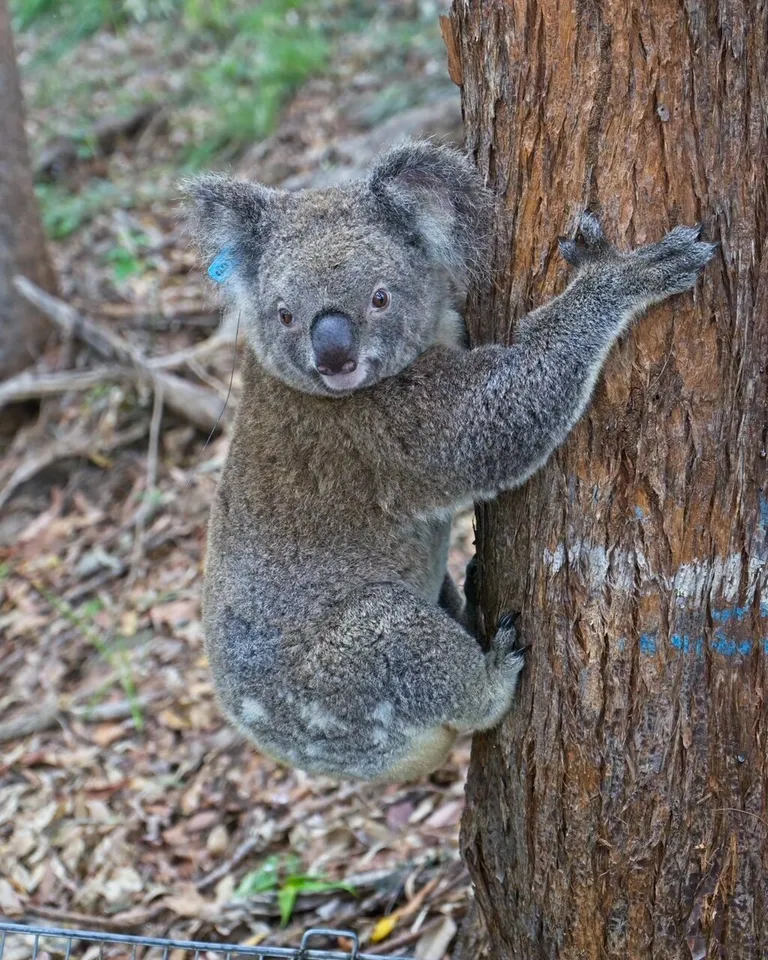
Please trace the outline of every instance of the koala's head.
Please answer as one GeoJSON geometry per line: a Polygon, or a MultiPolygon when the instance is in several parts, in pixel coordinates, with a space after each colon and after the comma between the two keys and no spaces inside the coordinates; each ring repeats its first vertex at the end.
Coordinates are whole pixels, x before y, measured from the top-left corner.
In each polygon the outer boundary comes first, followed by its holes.
{"type": "Polygon", "coordinates": [[[464,330],[454,309],[472,271],[482,260],[491,207],[477,170],[459,152],[428,142],[406,142],[377,159],[366,179],[341,187],[292,193],[265,188],[259,184],[208,175],[184,185],[192,200],[192,217],[203,253],[211,259],[224,252],[233,271],[221,285],[229,306],[238,312],[248,341],[265,368],[288,385],[306,392],[333,396],[369,386],[404,369],[433,344],[459,341],[464,330]]]}

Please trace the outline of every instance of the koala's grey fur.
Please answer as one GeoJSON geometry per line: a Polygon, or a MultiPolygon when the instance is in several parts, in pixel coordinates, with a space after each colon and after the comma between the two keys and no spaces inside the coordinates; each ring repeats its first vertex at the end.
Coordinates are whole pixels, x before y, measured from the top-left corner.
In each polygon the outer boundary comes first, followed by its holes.
{"type": "Polygon", "coordinates": [[[190,186],[197,232],[207,256],[228,247],[238,266],[223,288],[230,307],[239,312],[248,343],[240,408],[210,523],[204,605],[207,650],[219,696],[228,717],[264,751],[294,766],[337,777],[404,781],[436,768],[459,732],[485,729],[497,724],[510,707],[523,660],[513,620],[504,618],[486,654],[474,638],[458,592],[446,573],[450,517],[458,508],[519,485],[545,462],[583,413],[607,353],[631,318],[650,305],[690,288],[714,251],[695,228],[678,227],[659,243],[622,255],[608,245],[594,216],[582,217],[578,239],[561,241],[561,252],[577,271],[565,293],[523,319],[514,345],[467,349],[458,310],[468,277],[484,249],[491,204],[477,172],[460,153],[428,143],[406,143],[378,159],[367,179],[349,186],[290,194],[220,177],[205,177],[190,186]],[[349,319],[362,366],[353,389],[338,389],[314,369],[310,331],[313,321],[330,311],[349,319]],[[387,310],[373,311],[370,294],[382,286],[392,294],[387,310]],[[295,322],[285,328],[277,318],[280,307],[291,311],[295,322]]]}

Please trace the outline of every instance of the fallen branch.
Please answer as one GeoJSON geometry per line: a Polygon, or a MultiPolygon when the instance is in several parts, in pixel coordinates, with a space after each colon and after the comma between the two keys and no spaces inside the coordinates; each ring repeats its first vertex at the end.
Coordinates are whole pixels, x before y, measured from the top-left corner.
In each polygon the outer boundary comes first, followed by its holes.
{"type": "Polygon", "coordinates": [[[0,491],[0,508],[2,508],[18,487],[58,460],[73,457],[86,457],[92,452],[104,453],[135,442],[145,436],[148,430],[148,424],[142,423],[116,434],[109,441],[98,441],[91,435],[71,434],[61,439],[53,441],[45,447],[37,450],[23,461],[12,473],[0,491]]]}
{"type": "Polygon", "coordinates": [[[75,928],[83,930],[92,929],[100,929],[117,932],[124,932],[130,929],[143,928],[146,924],[155,919],[167,909],[160,903],[152,906],[123,912],[110,917],[102,915],[90,915],[78,912],[44,906],[27,906],[25,914],[39,917],[57,922],[72,924],[75,928]]]}
{"type": "MultiPolygon", "coordinates": [[[[100,155],[107,155],[114,152],[121,137],[132,138],[143,130],[159,111],[159,104],[142,105],[130,115],[122,117],[109,117],[98,122],[93,128],[88,139],[100,155]]],[[[41,156],[35,167],[35,178],[46,177],[55,178],[76,164],[80,158],[81,143],[69,136],[60,136],[44,148],[41,156]]]]}
{"type": "Polygon", "coordinates": [[[0,383],[0,407],[10,403],[18,402],[70,391],[85,390],[98,385],[125,377],[126,373],[133,375],[133,371],[119,366],[112,366],[86,370],[78,370],[44,374],[25,372],[0,383]]]}
{"type": "Polygon", "coordinates": [[[153,410],[150,425],[147,459],[147,467],[144,498],[135,516],[135,532],[129,582],[133,582],[138,573],[138,567],[144,553],[146,526],[156,507],[153,500],[156,490],[160,431],[162,420],[164,401],[164,389],[161,383],[155,390],[153,410]]]}
{"type": "Polygon", "coordinates": [[[33,712],[23,714],[0,725],[0,743],[19,739],[54,728],[59,722],[68,718],[76,719],[83,723],[98,723],[122,720],[131,717],[137,708],[144,709],[162,697],[161,693],[139,697],[133,701],[129,699],[101,704],[80,706],[71,704],[65,705],[56,700],[47,701],[33,712]]]}
{"type": "Polygon", "coordinates": [[[165,401],[169,408],[205,431],[212,431],[222,419],[222,401],[211,390],[190,383],[163,370],[162,366],[157,366],[124,338],[90,319],[82,316],[69,305],[49,294],[23,276],[17,276],[13,279],[18,292],[32,303],[68,336],[76,336],[104,358],[129,364],[155,388],[162,387],[165,401]]]}
{"type": "Polygon", "coordinates": [[[234,340],[234,331],[222,328],[200,343],[164,356],[155,357],[148,360],[149,366],[154,370],[166,370],[176,368],[192,361],[197,361],[223,347],[232,347],[234,340]]]}

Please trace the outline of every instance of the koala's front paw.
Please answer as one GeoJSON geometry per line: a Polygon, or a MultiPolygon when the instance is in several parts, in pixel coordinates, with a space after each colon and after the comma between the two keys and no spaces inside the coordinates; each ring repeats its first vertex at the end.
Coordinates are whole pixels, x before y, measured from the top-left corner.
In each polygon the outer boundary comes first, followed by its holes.
{"type": "Polygon", "coordinates": [[[719,244],[700,240],[701,224],[693,227],[677,226],[659,242],[641,247],[627,255],[625,259],[632,285],[639,297],[649,302],[658,302],[672,295],[687,291],[693,288],[700,273],[713,257],[719,244]]]}
{"type": "Polygon", "coordinates": [[[629,306],[636,309],[661,301],[672,295],[690,290],[694,286],[701,271],[712,258],[717,248],[717,244],[699,240],[702,227],[677,226],[658,243],[647,245],[625,254],[618,251],[607,241],[598,220],[593,214],[585,213],[580,220],[576,237],[572,239],[559,238],[560,251],[565,260],[580,272],[586,269],[593,273],[611,276],[611,294],[627,298],[629,306]]]}
{"type": "Polygon", "coordinates": [[[519,631],[520,613],[507,613],[501,617],[498,623],[497,630],[492,640],[491,647],[497,666],[510,674],[510,679],[514,685],[518,676],[525,664],[527,651],[530,649],[530,645],[522,645],[519,631]]]}

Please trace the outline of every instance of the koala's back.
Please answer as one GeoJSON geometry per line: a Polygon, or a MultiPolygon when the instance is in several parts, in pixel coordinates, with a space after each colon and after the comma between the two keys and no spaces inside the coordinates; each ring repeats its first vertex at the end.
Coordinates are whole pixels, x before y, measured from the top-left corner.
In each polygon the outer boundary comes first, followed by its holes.
{"type": "MultiPolygon", "coordinates": [[[[431,606],[436,603],[445,571],[450,531],[450,517],[414,518],[383,500],[378,478],[383,468],[355,446],[355,430],[346,431],[345,424],[354,421],[356,396],[340,401],[304,396],[281,385],[249,359],[244,374],[249,407],[240,410],[230,450],[211,516],[206,566],[204,613],[207,650],[222,705],[232,720],[267,753],[308,770],[372,777],[381,766],[383,752],[396,756],[410,735],[399,694],[411,660],[412,627],[392,621],[386,590],[410,590],[431,606]],[[349,646],[364,643],[362,633],[377,616],[387,637],[387,654],[349,658],[349,646]],[[308,634],[307,622],[323,626],[308,634]],[[352,661],[366,666],[350,671],[352,661]],[[397,710],[400,724],[389,722],[397,710]]],[[[439,760],[453,739],[445,730],[424,748],[439,760]]]]}

